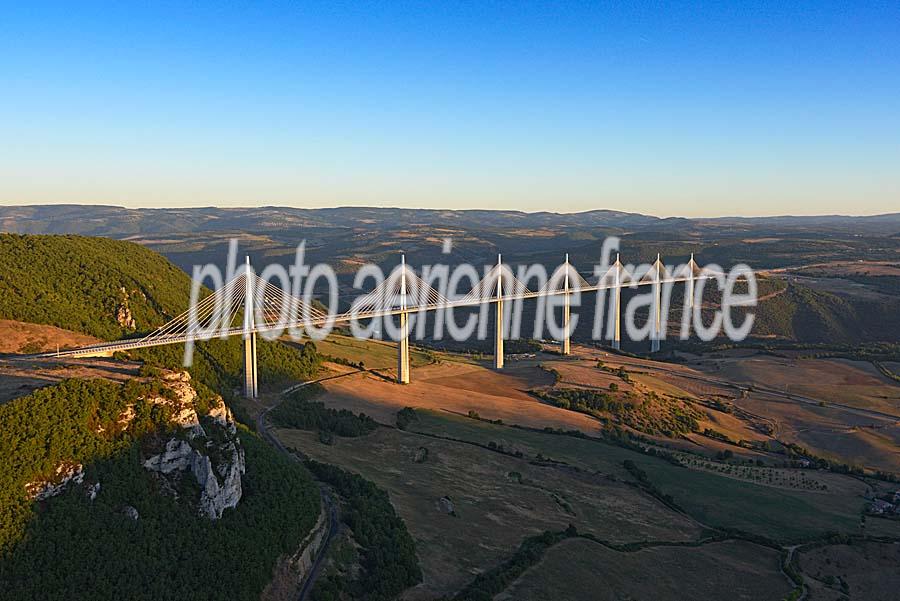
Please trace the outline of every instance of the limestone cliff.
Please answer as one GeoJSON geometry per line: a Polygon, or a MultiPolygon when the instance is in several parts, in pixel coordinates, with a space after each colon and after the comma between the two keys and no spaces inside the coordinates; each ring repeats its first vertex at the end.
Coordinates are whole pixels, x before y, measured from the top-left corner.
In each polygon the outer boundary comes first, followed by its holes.
{"type": "Polygon", "coordinates": [[[242,496],[241,478],[245,471],[245,460],[232,415],[220,397],[216,399],[208,414],[201,419],[195,408],[196,392],[190,384],[190,376],[185,372],[167,373],[163,378],[167,389],[173,395],[155,397],[147,400],[155,404],[169,404],[173,410],[173,422],[182,428],[167,441],[162,451],[147,458],[143,464],[146,469],[156,472],[170,484],[175,485],[178,479],[189,473],[193,476],[200,488],[199,513],[212,519],[219,519],[225,509],[236,507],[242,496]]]}
{"type": "MultiPolygon", "coordinates": [[[[245,472],[245,458],[232,414],[220,397],[216,396],[206,414],[201,416],[197,410],[198,395],[187,372],[164,372],[161,377],[162,389],[159,393],[139,400],[167,407],[170,425],[176,429],[156,452],[149,452],[143,461],[143,467],[158,476],[163,490],[177,496],[178,485],[183,477],[193,477],[199,488],[198,513],[211,519],[219,519],[225,509],[236,507],[242,496],[242,476],[245,472]]],[[[29,499],[44,500],[56,496],[72,484],[84,484],[86,493],[92,501],[102,489],[99,482],[85,483],[83,465],[65,460],[59,464],[52,478],[28,482],[25,486],[29,499]]],[[[128,405],[116,421],[115,432],[127,431],[135,417],[134,405],[128,405]]],[[[103,427],[97,427],[97,433],[103,432],[103,427]]]]}

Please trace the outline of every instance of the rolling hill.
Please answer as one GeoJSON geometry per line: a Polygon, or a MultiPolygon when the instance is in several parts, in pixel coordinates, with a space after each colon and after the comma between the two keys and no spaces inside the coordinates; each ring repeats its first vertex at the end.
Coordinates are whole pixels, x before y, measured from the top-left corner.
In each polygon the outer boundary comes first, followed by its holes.
{"type": "MultiPolygon", "coordinates": [[[[0,405],[0,557],[0,597],[20,599],[64,599],[88,590],[92,599],[257,599],[272,579],[277,562],[296,553],[320,515],[320,493],[308,471],[270,447],[245,426],[235,422],[227,405],[240,378],[240,339],[200,343],[190,374],[183,371],[181,347],[148,348],[130,357],[145,362],[137,375],[134,362],[105,361],[90,380],[46,378],[46,386],[0,405]]],[[[190,282],[186,274],[153,251],[134,243],[76,236],[1,235],[0,258],[8,267],[0,277],[0,317],[14,324],[44,324],[109,340],[146,331],[186,309],[190,282]]],[[[319,357],[313,345],[295,348],[274,341],[259,346],[260,371],[265,383],[273,387],[308,379],[318,371],[319,357]]],[[[42,370],[67,370],[65,365],[34,366],[34,376],[40,378],[42,370]]]]}

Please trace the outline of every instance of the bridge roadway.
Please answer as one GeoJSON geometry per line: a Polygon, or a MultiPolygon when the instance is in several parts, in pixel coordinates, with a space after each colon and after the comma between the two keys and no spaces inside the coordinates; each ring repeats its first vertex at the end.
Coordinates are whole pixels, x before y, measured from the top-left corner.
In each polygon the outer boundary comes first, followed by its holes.
{"type": "MultiPolygon", "coordinates": [[[[151,335],[142,338],[121,340],[28,356],[32,358],[55,357],[82,357],[106,355],[121,351],[198,341],[215,338],[225,338],[237,335],[242,336],[291,328],[321,327],[327,323],[340,323],[374,318],[478,306],[484,304],[532,299],[540,297],[569,296],[575,293],[586,293],[658,284],[655,280],[649,280],[618,285],[579,287],[568,291],[560,290],[508,294],[487,299],[481,298],[466,299],[426,305],[411,306],[406,308],[396,307],[382,310],[361,312],[357,313],[352,310],[344,313],[313,319],[290,321],[284,324],[270,324],[235,327],[214,331],[211,335],[201,336],[199,332],[188,332],[156,338],[151,335]]],[[[682,283],[715,277],[714,274],[689,278],[668,278],[658,281],[660,285],[671,283],[682,283]]]]}

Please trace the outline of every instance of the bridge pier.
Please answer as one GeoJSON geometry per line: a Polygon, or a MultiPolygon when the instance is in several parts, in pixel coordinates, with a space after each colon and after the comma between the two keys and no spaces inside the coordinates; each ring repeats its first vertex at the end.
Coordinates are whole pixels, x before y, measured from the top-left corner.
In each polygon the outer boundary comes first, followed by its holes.
{"type": "Polygon", "coordinates": [[[661,260],[658,254],[656,265],[656,275],[653,284],[654,301],[651,308],[652,312],[650,318],[654,320],[653,323],[651,343],[651,354],[660,351],[661,325],[661,260]]]}
{"type": "Polygon", "coordinates": [[[494,350],[493,367],[498,370],[503,369],[504,365],[504,342],[503,319],[503,300],[498,298],[496,302],[496,322],[495,329],[494,350]]]}
{"type": "Polygon", "coordinates": [[[612,348],[616,350],[620,350],[621,326],[620,328],[621,318],[621,266],[618,253],[615,265],[616,270],[615,275],[615,285],[612,291],[612,295],[614,308],[614,318],[612,344],[612,348]]]}
{"type": "Polygon", "coordinates": [[[258,381],[254,299],[255,291],[252,277],[253,273],[249,256],[246,256],[245,275],[244,323],[243,328],[244,350],[244,397],[251,399],[256,399],[258,395],[258,381]]]}
{"type": "Polygon", "coordinates": [[[498,254],[497,285],[495,333],[494,342],[494,352],[493,365],[496,370],[504,369],[504,339],[503,322],[504,318],[503,314],[502,271],[502,255],[498,254]]]}
{"type": "Polygon", "coordinates": [[[399,313],[400,331],[400,337],[398,341],[398,360],[397,383],[402,384],[410,384],[410,362],[409,339],[409,330],[408,315],[406,311],[399,313]]]}
{"type": "Polygon", "coordinates": [[[244,339],[244,396],[249,399],[254,399],[258,397],[258,381],[257,360],[256,333],[252,333],[244,339]]]}
{"type": "Polygon", "coordinates": [[[569,283],[569,258],[567,253],[565,259],[564,288],[564,299],[562,321],[562,326],[563,334],[560,343],[560,351],[562,355],[568,355],[571,353],[570,336],[570,306],[569,283]]]}
{"type": "Polygon", "coordinates": [[[695,264],[693,252],[691,254],[690,260],[688,264],[688,270],[689,272],[687,280],[686,301],[690,309],[693,309],[694,305],[694,275],[693,268],[695,264]]]}
{"type": "Polygon", "coordinates": [[[409,322],[407,308],[407,295],[406,272],[405,255],[401,255],[400,292],[400,303],[399,324],[398,357],[397,384],[410,384],[409,330],[409,322]]]}

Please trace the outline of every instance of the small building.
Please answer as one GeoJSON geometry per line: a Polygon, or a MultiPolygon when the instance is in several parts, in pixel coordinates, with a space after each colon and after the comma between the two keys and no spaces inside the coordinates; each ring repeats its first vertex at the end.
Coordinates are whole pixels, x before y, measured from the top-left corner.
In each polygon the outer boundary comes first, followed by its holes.
{"type": "Polygon", "coordinates": [[[881,514],[892,512],[894,508],[893,504],[888,502],[881,499],[874,499],[869,507],[869,511],[874,514],[883,515],[881,514]]]}

